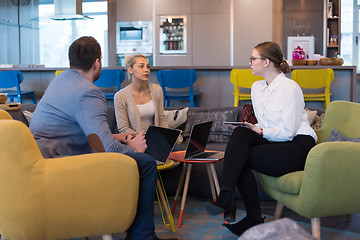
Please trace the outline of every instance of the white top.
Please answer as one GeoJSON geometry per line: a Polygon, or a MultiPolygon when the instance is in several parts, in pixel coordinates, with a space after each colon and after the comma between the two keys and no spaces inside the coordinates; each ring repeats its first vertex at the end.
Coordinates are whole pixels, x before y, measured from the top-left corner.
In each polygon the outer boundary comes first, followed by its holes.
{"type": "Polygon", "coordinates": [[[288,78],[281,72],[268,86],[264,79],[253,83],[251,90],[252,102],[256,118],[258,119],[257,127],[263,128],[263,137],[270,141],[276,142],[285,141],[290,141],[297,135],[311,135],[317,142],[317,136],[314,130],[311,128],[307,119],[307,113],[304,109],[305,105],[302,91],[296,82],[288,78]]]}
{"type": "Polygon", "coordinates": [[[150,101],[146,103],[141,105],[137,105],[138,109],[140,113],[141,119],[142,129],[146,131],[149,127],[150,125],[154,125],[155,108],[153,100],[150,100],[150,101]]]}

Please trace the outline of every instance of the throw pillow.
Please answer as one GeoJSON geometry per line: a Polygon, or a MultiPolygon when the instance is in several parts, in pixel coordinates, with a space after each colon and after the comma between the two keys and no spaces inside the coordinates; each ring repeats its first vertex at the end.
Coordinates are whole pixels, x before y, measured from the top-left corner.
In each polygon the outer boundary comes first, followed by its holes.
{"type": "Polygon", "coordinates": [[[183,135],[185,137],[189,136],[193,125],[199,123],[207,121],[213,121],[212,127],[210,133],[208,140],[209,143],[227,143],[232,133],[232,129],[223,123],[227,121],[236,121],[238,113],[238,109],[230,109],[226,110],[211,111],[203,112],[189,112],[188,117],[188,121],[187,121],[183,135]]]}
{"type": "Polygon", "coordinates": [[[252,104],[244,104],[243,107],[243,109],[241,117],[240,122],[248,122],[254,124],[258,123],[258,122],[255,115],[252,104]]]}
{"type": "Polygon", "coordinates": [[[27,111],[29,110],[25,110],[22,112],[24,116],[28,123],[29,125],[32,118],[33,112],[27,111]]]}
{"type": "Polygon", "coordinates": [[[187,115],[189,110],[189,107],[184,108],[179,110],[166,110],[164,111],[167,121],[169,128],[175,128],[179,126],[184,123],[187,119],[187,115]]]}
{"type": "Polygon", "coordinates": [[[330,136],[328,141],[330,142],[335,141],[341,141],[356,142],[360,142],[360,137],[358,138],[349,138],[345,136],[335,129],[332,129],[330,136]]]}
{"type": "Polygon", "coordinates": [[[305,112],[306,111],[308,115],[307,116],[310,126],[314,123],[315,119],[316,114],[317,116],[317,111],[313,111],[307,108],[305,108],[305,112]]]}
{"type": "Polygon", "coordinates": [[[313,124],[310,126],[315,130],[319,130],[321,127],[323,123],[325,115],[323,112],[320,116],[316,115],[315,114],[315,118],[313,124]]]}
{"type": "Polygon", "coordinates": [[[262,240],[270,240],[287,239],[310,240],[316,240],[316,238],[311,235],[307,232],[298,224],[293,220],[289,218],[283,218],[281,219],[257,225],[245,231],[237,240],[255,240],[253,239],[262,240]]]}

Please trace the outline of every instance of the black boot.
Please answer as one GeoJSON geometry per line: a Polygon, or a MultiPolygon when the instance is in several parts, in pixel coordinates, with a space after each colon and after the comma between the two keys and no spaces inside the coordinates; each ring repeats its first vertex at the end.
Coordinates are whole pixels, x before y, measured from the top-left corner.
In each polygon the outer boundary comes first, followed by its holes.
{"type": "Polygon", "coordinates": [[[206,209],[208,213],[212,215],[216,215],[221,214],[225,212],[230,212],[233,205],[233,201],[234,201],[233,197],[233,193],[229,190],[221,190],[219,195],[215,202],[216,203],[211,202],[207,202],[206,205],[206,209]]]}
{"type": "Polygon", "coordinates": [[[224,212],[224,220],[228,222],[234,222],[236,219],[236,213],[237,209],[235,200],[234,199],[233,204],[230,211],[228,211],[224,212]]]}
{"type": "Polygon", "coordinates": [[[238,236],[239,236],[248,229],[254,226],[259,224],[264,223],[265,216],[264,218],[257,219],[256,217],[246,215],[242,220],[237,223],[233,224],[224,224],[222,225],[229,229],[232,233],[238,236]]]}

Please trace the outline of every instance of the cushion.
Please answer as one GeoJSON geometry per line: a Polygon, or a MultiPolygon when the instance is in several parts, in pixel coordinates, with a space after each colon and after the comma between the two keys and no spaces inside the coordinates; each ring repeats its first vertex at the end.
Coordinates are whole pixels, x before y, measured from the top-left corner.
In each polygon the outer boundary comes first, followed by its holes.
{"type": "Polygon", "coordinates": [[[207,121],[213,121],[213,123],[208,140],[209,143],[227,143],[232,133],[232,129],[222,122],[229,121],[236,121],[237,116],[238,112],[238,108],[232,109],[215,110],[214,111],[210,110],[205,112],[192,111],[188,113],[188,118],[183,134],[184,137],[188,137],[190,134],[193,125],[199,123],[207,121]]]}
{"type": "Polygon", "coordinates": [[[292,194],[294,195],[298,195],[300,191],[304,171],[295,171],[297,172],[292,172],[284,175],[280,177],[275,177],[269,176],[262,174],[262,177],[265,181],[266,188],[270,188],[277,191],[284,193],[292,194]]]}
{"type": "Polygon", "coordinates": [[[332,129],[330,136],[328,141],[330,142],[335,141],[341,141],[356,142],[360,142],[360,137],[358,138],[349,138],[343,135],[338,131],[336,129],[332,129]]]}
{"type": "Polygon", "coordinates": [[[323,112],[320,116],[316,115],[315,116],[314,122],[312,123],[311,127],[315,130],[319,130],[321,127],[323,123],[325,115],[323,112]]]}
{"type": "Polygon", "coordinates": [[[317,111],[313,111],[307,108],[305,108],[306,113],[307,111],[308,116],[308,120],[310,125],[312,125],[314,123],[316,115],[317,115],[317,111]]]}
{"type": "Polygon", "coordinates": [[[299,225],[295,221],[288,218],[283,218],[281,219],[257,225],[247,230],[242,234],[238,240],[272,240],[287,239],[308,240],[316,240],[316,238],[311,235],[307,232],[299,225]]]}
{"type": "Polygon", "coordinates": [[[254,124],[258,123],[258,122],[255,115],[252,104],[244,104],[240,122],[248,122],[254,124]]]}
{"type": "Polygon", "coordinates": [[[33,112],[27,111],[29,110],[25,110],[22,112],[28,123],[29,125],[30,123],[32,118],[33,112]]]}
{"type": "Polygon", "coordinates": [[[167,121],[169,128],[176,128],[182,124],[187,120],[187,116],[189,109],[189,107],[184,108],[179,110],[166,110],[164,111],[167,121]]]}

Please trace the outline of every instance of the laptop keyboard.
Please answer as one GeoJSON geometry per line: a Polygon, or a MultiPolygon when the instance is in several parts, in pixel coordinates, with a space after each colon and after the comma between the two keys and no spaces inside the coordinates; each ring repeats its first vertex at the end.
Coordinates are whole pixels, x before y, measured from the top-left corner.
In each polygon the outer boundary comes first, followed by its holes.
{"type": "Polygon", "coordinates": [[[193,158],[207,158],[214,155],[218,153],[219,152],[203,152],[203,153],[193,156],[193,158]]]}

